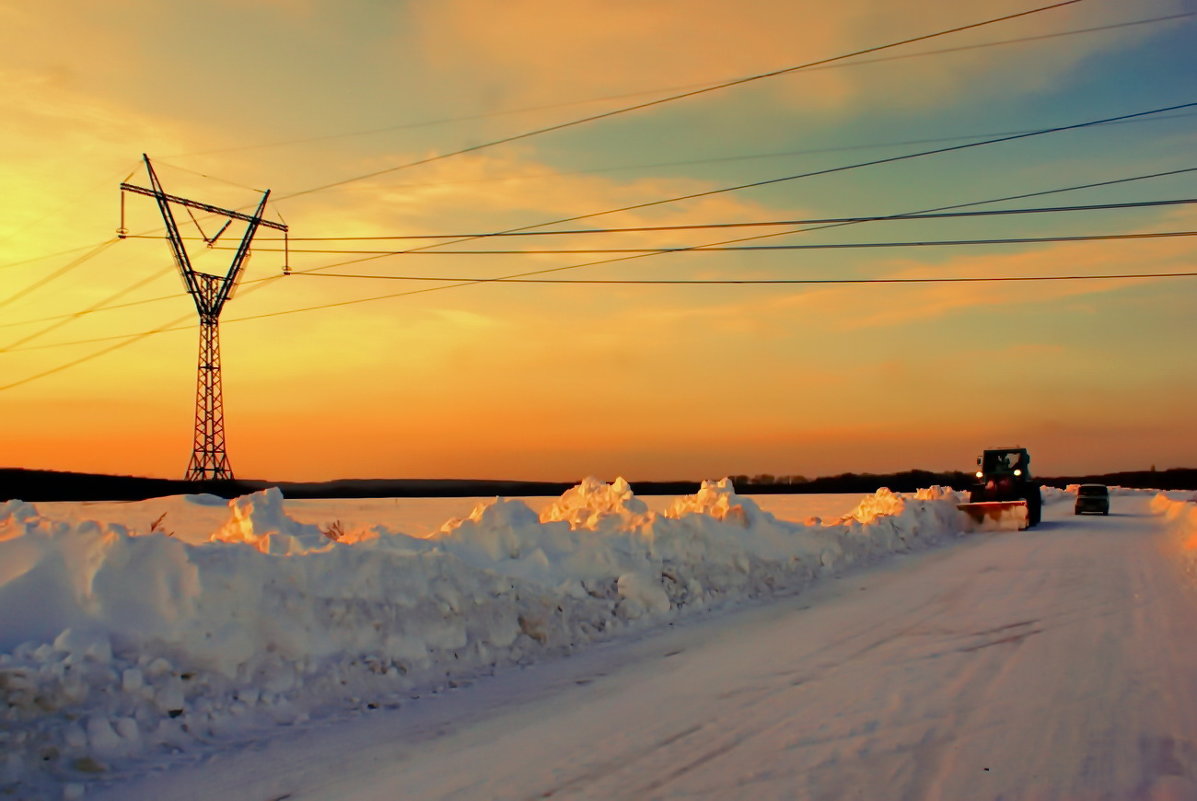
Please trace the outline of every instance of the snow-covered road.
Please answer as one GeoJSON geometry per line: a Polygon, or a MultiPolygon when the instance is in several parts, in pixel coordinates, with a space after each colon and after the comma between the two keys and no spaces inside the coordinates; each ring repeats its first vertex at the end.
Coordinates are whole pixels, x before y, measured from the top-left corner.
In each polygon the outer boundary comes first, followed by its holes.
{"type": "Polygon", "coordinates": [[[515,670],[462,689],[348,721],[328,722],[115,787],[98,796],[109,799],[218,799],[222,801],[379,801],[395,799],[682,798],[723,799],[1197,799],[1197,640],[1192,635],[1196,599],[1146,498],[1118,497],[1111,517],[1075,518],[1066,503],[1049,507],[1044,525],[1029,532],[977,535],[951,547],[897,559],[762,607],[720,615],[628,641],[598,645],[573,658],[515,670]]]}

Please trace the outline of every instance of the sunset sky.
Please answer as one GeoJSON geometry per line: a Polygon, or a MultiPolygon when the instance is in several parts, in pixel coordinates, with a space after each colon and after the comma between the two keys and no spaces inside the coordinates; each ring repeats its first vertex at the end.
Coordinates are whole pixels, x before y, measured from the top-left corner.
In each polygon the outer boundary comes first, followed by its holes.
{"type": "MultiPolygon", "coordinates": [[[[218,0],[190,4],[144,0],[0,0],[0,211],[0,466],[182,477],[191,451],[198,329],[151,198],[126,196],[126,227],[147,237],[116,241],[122,180],[146,185],[141,153],[151,156],[167,191],[224,207],[244,208],[272,189],[268,218],[288,224],[294,250],[399,250],[431,241],[301,239],[492,232],[1025,132],[1197,102],[1197,2],[1087,0],[1025,17],[731,87],[407,168],[402,165],[639,103],[1035,8],[1035,0],[753,0],[394,0],[218,0]]],[[[301,272],[485,279],[615,258],[620,254],[400,255],[329,267],[364,255],[292,252],[286,278],[275,231],[261,231],[240,292],[225,308],[221,330],[228,454],[237,477],[282,480],[381,477],[700,479],[739,473],[803,474],[968,469],[979,448],[1018,443],[1031,448],[1039,475],[1197,465],[1197,278],[914,284],[475,284],[305,275],[301,272]]],[[[559,229],[743,222],[906,213],[1197,167],[1197,106],[1140,118],[804,178],[560,224],[559,229]]],[[[1197,271],[1197,237],[932,247],[667,253],[549,273],[560,280],[841,279],[1090,275],[1197,271]]],[[[857,224],[743,243],[777,245],[1077,236],[1197,230],[1197,207],[1181,204],[1116,210],[857,224]]],[[[440,250],[578,250],[693,246],[798,229],[794,226],[478,239],[440,246],[440,250]]],[[[1197,170],[974,208],[1017,208],[1197,198],[1197,170]]],[[[197,270],[223,273],[232,253],[188,239],[197,270]]],[[[183,236],[200,235],[180,210],[183,236]]],[[[220,223],[196,215],[209,235],[220,223]]]]}

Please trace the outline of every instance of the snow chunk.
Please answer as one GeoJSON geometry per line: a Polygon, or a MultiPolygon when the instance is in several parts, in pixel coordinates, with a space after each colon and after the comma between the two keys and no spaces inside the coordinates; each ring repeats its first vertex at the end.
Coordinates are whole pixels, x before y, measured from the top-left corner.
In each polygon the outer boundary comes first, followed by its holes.
{"type": "Polygon", "coordinates": [[[620,605],[620,610],[625,616],[633,618],[642,616],[645,612],[662,614],[668,612],[671,607],[669,597],[658,583],[640,573],[625,573],[617,579],[617,589],[620,596],[626,603],[620,605]]]}
{"type": "Polygon", "coordinates": [[[540,520],[547,522],[565,521],[573,529],[612,530],[621,526],[634,525],[648,514],[648,507],[644,502],[635,497],[628,482],[620,476],[609,485],[594,477],[587,477],[577,486],[567,491],[555,502],[540,513],[540,520]]]}
{"type": "Polygon", "coordinates": [[[34,505],[13,499],[0,504],[0,541],[14,539],[30,532],[34,527],[39,516],[37,509],[34,505]]]}
{"type": "Polygon", "coordinates": [[[251,545],[263,553],[275,555],[299,555],[318,550],[326,550],[332,547],[332,543],[317,526],[299,523],[287,516],[282,507],[283,495],[277,487],[270,488],[228,501],[231,518],[209,538],[214,542],[239,542],[251,545]]]}
{"type": "Polygon", "coordinates": [[[703,481],[698,492],[694,495],[678,498],[666,513],[666,517],[681,518],[690,515],[705,515],[720,521],[731,522],[747,527],[760,520],[774,518],[761,510],[752,499],[737,495],[730,479],[726,477],[718,481],[703,481]]]}

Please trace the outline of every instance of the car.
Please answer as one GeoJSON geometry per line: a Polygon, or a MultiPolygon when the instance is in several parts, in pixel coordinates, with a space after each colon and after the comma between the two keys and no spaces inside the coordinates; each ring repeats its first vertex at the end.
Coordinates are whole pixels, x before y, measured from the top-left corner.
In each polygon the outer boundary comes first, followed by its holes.
{"type": "Polygon", "coordinates": [[[1083,484],[1078,487],[1074,511],[1076,515],[1088,513],[1098,513],[1108,516],[1110,507],[1108,486],[1101,484],[1083,484]]]}

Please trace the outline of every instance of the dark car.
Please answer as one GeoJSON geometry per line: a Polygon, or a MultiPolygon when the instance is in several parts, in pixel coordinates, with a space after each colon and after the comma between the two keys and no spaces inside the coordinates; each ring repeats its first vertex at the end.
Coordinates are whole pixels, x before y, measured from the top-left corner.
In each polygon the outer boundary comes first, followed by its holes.
{"type": "Polygon", "coordinates": [[[1095,484],[1083,484],[1078,487],[1074,514],[1097,513],[1104,515],[1109,515],[1109,491],[1107,485],[1095,484]]]}

